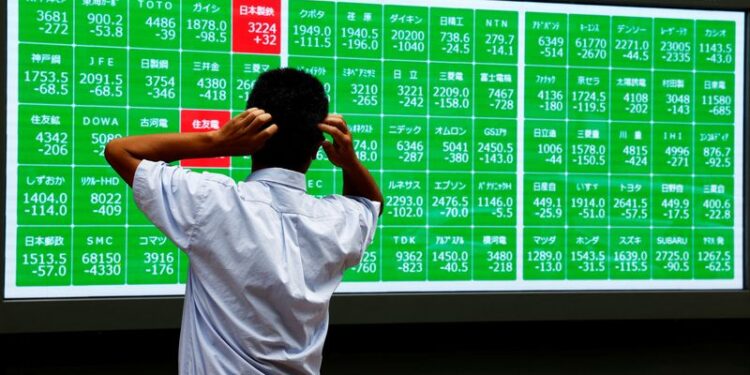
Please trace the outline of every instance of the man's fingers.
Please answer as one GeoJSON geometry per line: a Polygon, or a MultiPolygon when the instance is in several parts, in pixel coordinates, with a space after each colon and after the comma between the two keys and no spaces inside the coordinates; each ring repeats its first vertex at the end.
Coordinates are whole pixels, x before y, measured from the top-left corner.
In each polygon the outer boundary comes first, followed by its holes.
{"type": "Polygon", "coordinates": [[[254,112],[258,110],[258,108],[253,107],[242,112],[236,116],[235,115],[235,119],[239,121],[247,117],[253,113],[254,112]]]}
{"type": "Polygon", "coordinates": [[[259,131],[264,124],[271,120],[271,115],[267,113],[262,113],[255,117],[254,117],[252,121],[246,128],[247,131],[259,131]]]}
{"type": "Polygon", "coordinates": [[[327,116],[324,122],[344,122],[345,124],[345,121],[342,116],[333,114],[335,115],[331,115],[327,116]]]}
{"type": "Polygon", "coordinates": [[[270,138],[278,131],[278,127],[276,124],[272,124],[257,134],[253,135],[250,135],[251,142],[255,144],[260,148],[262,148],[263,144],[270,138]]]}
{"type": "Polygon", "coordinates": [[[346,125],[346,121],[344,119],[342,115],[336,114],[329,114],[323,122],[325,123],[329,123],[331,125],[336,126],[340,128],[341,124],[348,132],[348,129],[346,125]]]}
{"type": "Polygon", "coordinates": [[[266,112],[261,109],[256,108],[252,108],[238,115],[237,120],[237,124],[243,126],[247,126],[251,124],[254,119],[266,112]]]}
{"type": "Polygon", "coordinates": [[[324,122],[329,119],[342,119],[343,121],[343,116],[339,114],[328,114],[325,119],[324,122]]]}
{"type": "Polygon", "coordinates": [[[344,122],[344,121],[343,117],[335,115],[328,115],[324,121],[325,122],[329,122],[327,121],[334,122],[344,122]]]}
{"type": "Polygon", "coordinates": [[[246,110],[235,116],[227,123],[227,125],[232,124],[238,124],[242,122],[246,117],[250,115],[250,110],[246,110]]]}
{"type": "Polygon", "coordinates": [[[254,118],[254,114],[259,110],[254,108],[255,109],[246,110],[235,117],[229,122],[234,126],[240,129],[246,126],[246,121],[250,121],[254,118]]]}
{"type": "Polygon", "coordinates": [[[321,145],[326,153],[326,154],[330,154],[334,152],[334,147],[332,143],[328,141],[325,141],[321,142],[321,145]]]}
{"type": "Polygon", "coordinates": [[[329,160],[333,160],[336,156],[336,151],[335,147],[331,142],[327,141],[322,141],[321,145],[324,150],[325,154],[328,156],[329,160]]]}
{"type": "Polygon", "coordinates": [[[344,139],[345,138],[345,134],[336,127],[324,123],[318,124],[319,129],[322,131],[329,134],[334,137],[334,140],[340,141],[344,139]]]}
{"type": "Polygon", "coordinates": [[[333,116],[335,115],[328,115],[322,122],[324,123],[328,123],[330,121],[334,121],[340,118],[333,116]]]}
{"type": "Polygon", "coordinates": [[[276,124],[272,124],[266,128],[258,134],[259,139],[264,142],[265,141],[270,138],[278,131],[278,127],[276,124]]]}
{"type": "Polygon", "coordinates": [[[330,115],[332,116],[327,117],[324,123],[335,127],[339,129],[342,133],[347,134],[349,133],[349,130],[345,122],[342,117],[334,115],[330,115]]]}

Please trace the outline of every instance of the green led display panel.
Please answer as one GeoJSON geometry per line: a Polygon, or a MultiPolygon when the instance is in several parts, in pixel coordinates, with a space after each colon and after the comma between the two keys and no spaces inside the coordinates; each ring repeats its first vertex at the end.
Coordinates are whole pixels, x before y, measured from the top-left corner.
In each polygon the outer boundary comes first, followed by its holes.
{"type": "MultiPolygon", "coordinates": [[[[323,81],[332,112],[344,114],[353,133],[355,151],[379,183],[386,200],[375,237],[360,264],[346,271],[339,292],[501,291],[512,290],[741,289],[743,257],[743,154],[744,20],[743,13],[472,0],[464,1],[159,0],[18,0],[9,3],[5,295],[12,298],[167,295],[183,293],[189,269],[189,258],[147,220],[134,204],[131,191],[108,166],[102,155],[108,141],[126,135],[213,131],[242,110],[259,73],[285,65],[307,71],[323,81]]],[[[307,175],[307,193],[318,197],[342,192],[342,175],[320,152],[307,175]]],[[[180,166],[244,181],[251,167],[250,157],[181,160],[180,166]]]]}

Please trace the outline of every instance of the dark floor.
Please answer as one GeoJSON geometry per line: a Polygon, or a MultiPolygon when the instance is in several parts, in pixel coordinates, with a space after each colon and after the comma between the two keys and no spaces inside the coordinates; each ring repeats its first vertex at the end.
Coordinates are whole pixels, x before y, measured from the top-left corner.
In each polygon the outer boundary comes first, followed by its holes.
{"type": "MultiPolygon", "coordinates": [[[[322,373],[326,375],[347,374],[516,374],[609,374],[750,375],[750,321],[724,320],[699,321],[641,321],[571,322],[362,326],[331,326],[326,345],[322,373]]],[[[148,331],[10,335],[1,336],[0,369],[9,375],[24,374],[88,375],[93,374],[175,374],[178,334],[176,330],[148,331]]]]}

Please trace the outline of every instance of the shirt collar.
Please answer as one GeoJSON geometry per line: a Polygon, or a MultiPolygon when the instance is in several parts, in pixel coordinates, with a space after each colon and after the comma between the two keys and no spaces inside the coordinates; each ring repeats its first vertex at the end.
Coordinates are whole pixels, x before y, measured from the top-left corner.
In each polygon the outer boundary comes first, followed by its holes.
{"type": "Polygon", "coordinates": [[[273,167],[275,168],[264,168],[253,172],[248,176],[247,181],[263,181],[276,183],[299,190],[306,191],[306,181],[305,174],[287,169],[273,167]]]}

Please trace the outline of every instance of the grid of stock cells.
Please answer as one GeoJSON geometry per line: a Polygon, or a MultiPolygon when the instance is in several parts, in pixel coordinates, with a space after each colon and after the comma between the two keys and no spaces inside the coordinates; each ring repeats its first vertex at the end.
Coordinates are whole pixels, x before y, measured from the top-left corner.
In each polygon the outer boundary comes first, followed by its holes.
{"type": "MultiPolygon", "coordinates": [[[[43,1],[19,0],[18,49],[17,286],[161,284],[185,283],[188,259],[135,208],[129,189],[107,165],[101,154],[108,140],[127,135],[214,130],[244,108],[247,94],[259,74],[283,64],[302,69],[320,78],[330,99],[330,112],[343,113],[353,134],[356,153],[377,179],[387,201],[376,236],[360,264],[345,273],[345,282],[396,281],[727,279],[734,278],[735,80],[735,22],[456,8],[429,6],[296,0],[172,1],[43,1]]],[[[317,196],[342,192],[342,175],[320,151],[307,174],[307,192],[317,196]]],[[[180,161],[193,170],[225,174],[241,182],[250,171],[248,156],[180,161]]]]}
{"type": "Polygon", "coordinates": [[[734,172],[734,22],[564,14],[526,13],[526,17],[524,162],[524,278],[531,279],[706,279],[733,278],[734,172]]]}

